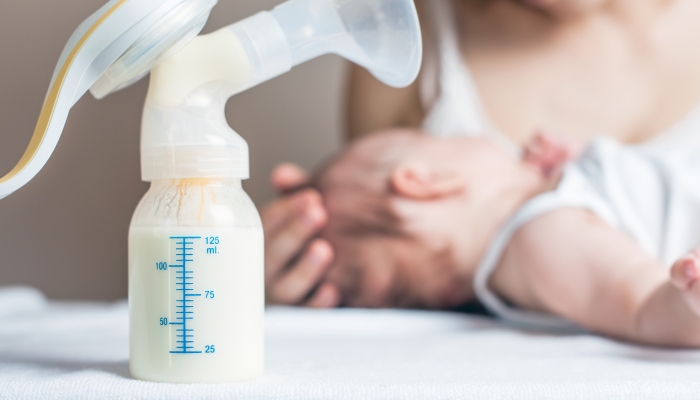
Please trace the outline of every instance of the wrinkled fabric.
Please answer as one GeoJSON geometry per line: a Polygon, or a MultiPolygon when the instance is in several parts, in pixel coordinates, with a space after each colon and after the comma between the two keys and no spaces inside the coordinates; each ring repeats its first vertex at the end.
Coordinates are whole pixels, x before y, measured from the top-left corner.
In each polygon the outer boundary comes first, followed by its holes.
{"type": "Polygon", "coordinates": [[[21,312],[0,314],[0,399],[27,400],[64,399],[188,399],[484,399],[697,399],[700,392],[700,352],[643,348],[583,334],[566,335],[510,329],[487,318],[452,313],[386,310],[316,310],[272,307],[266,314],[266,372],[260,380],[236,384],[190,385],[163,384],[133,380],[128,371],[128,310],[125,301],[111,304],[47,302],[35,301],[41,294],[29,289],[0,290],[0,308],[30,302],[21,312]]]}

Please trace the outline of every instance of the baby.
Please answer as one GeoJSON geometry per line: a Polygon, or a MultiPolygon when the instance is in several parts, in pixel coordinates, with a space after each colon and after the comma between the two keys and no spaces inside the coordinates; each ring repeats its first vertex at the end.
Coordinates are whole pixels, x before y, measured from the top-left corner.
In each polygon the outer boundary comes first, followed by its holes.
{"type": "Polygon", "coordinates": [[[647,344],[675,346],[700,346],[700,265],[700,251],[690,252],[700,241],[700,163],[691,158],[667,159],[605,139],[596,140],[573,162],[570,150],[550,138],[540,135],[525,148],[522,160],[516,160],[484,138],[435,139],[413,132],[397,131],[361,139],[336,158],[315,181],[325,198],[330,220],[324,235],[336,249],[336,260],[326,279],[340,288],[345,305],[363,307],[407,307],[448,308],[477,298],[498,317],[517,323],[546,327],[576,325],[611,336],[647,344]]]}

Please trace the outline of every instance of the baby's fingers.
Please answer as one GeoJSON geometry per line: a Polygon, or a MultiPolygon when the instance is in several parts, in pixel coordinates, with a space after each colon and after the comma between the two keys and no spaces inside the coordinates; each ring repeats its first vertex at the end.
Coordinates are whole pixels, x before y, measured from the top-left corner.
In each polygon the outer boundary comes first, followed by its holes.
{"type": "Polygon", "coordinates": [[[671,283],[679,289],[685,290],[690,288],[700,277],[700,252],[696,250],[675,262],[671,269],[671,283]]]}

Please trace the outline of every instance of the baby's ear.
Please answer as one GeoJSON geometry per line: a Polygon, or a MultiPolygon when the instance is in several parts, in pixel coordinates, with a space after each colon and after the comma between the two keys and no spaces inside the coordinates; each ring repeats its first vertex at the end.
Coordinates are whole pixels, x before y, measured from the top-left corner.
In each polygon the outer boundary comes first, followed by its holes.
{"type": "Polygon", "coordinates": [[[393,190],[401,196],[416,200],[426,200],[437,199],[461,193],[466,189],[466,183],[459,175],[453,171],[447,171],[435,170],[428,166],[420,164],[401,164],[394,169],[391,175],[391,183],[393,190]]]}

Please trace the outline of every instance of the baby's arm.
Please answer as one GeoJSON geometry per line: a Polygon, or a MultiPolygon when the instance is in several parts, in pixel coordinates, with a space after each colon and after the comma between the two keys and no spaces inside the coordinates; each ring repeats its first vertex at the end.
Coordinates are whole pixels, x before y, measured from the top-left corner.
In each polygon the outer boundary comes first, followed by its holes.
{"type": "Polygon", "coordinates": [[[684,292],[671,283],[668,270],[624,234],[612,228],[590,212],[572,209],[554,212],[537,219],[523,227],[513,238],[491,282],[492,287],[501,295],[519,306],[560,315],[588,329],[612,336],[648,344],[672,346],[700,346],[700,318],[693,312],[684,298],[684,292]]]}

